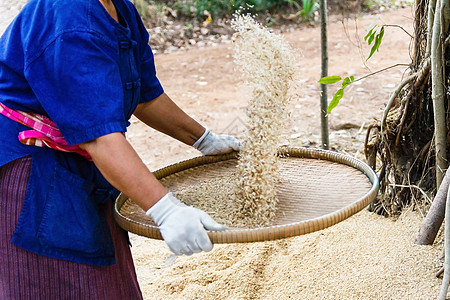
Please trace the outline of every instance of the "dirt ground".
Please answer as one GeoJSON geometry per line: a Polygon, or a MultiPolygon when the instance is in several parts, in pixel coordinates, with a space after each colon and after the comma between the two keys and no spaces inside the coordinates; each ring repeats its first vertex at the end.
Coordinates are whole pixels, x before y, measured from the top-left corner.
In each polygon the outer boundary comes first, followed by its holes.
{"type": "MultiPolygon", "coordinates": [[[[145,299],[411,299],[435,299],[439,293],[441,281],[434,276],[440,265],[438,258],[442,248],[435,246],[416,246],[414,240],[423,218],[419,212],[406,211],[397,221],[372,214],[365,210],[330,228],[307,235],[271,242],[246,244],[216,245],[213,252],[178,258],[171,266],[161,268],[170,253],[163,242],[131,235],[132,248],[139,280],[145,299]]],[[[225,133],[241,136],[245,128],[245,108],[248,98],[242,77],[237,71],[233,62],[233,46],[230,40],[219,45],[166,54],[158,54],[155,58],[159,77],[167,93],[189,114],[216,133],[225,133]]],[[[393,64],[410,62],[409,37],[398,28],[387,28],[380,50],[365,64],[369,48],[360,44],[366,32],[366,27],[379,15],[379,23],[401,25],[411,33],[413,16],[411,7],[377,15],[367,15],[342,22],[337,16],[329,19],[329,74],[344,76],[353,75],[357,78],[393,64]]],[[[362,150],[366,128],[374,118],[380,118],[384,106],[391,93],[406,71],[406,67],[397,67],[355,83],[346,93],[341,103],[330,115],[330,142],[333,149],[363,159],[362,150]]],[[[297,53],[299,65],[292,103],[291,123],[286,134],[286,143],[291,145],[317,147],[320,143],[319,87],[317,81],[320,77],[320,27],[292,31],[285,36],[297,53]]],[[[151,170],[199,155],[195,150],[148,128],[133,118],[127,137],[151,170]]],[[[0,31],[3,31],[9,21],[25,1],[2,0],[0,4],[0,31]]],[[[338,86],[329,88],[329,96],[334,93],[338,86]]]]}

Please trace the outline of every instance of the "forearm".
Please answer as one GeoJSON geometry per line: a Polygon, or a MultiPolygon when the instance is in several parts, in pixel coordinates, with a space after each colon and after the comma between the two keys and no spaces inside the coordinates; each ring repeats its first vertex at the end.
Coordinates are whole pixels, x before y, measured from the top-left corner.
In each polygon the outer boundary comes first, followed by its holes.
{"type": "Polygon", "coordinates": [[[116,188],[128,196],[143,209],[146,211],[169,191],[158,181],[141,160],[138,155],[122,134],[118,132],[100,137],[92,141],[80,144],[80,147],[88,152],[91,156],[95,164],[106,179],[116,188]]]}
{"type": "Polygon", "coordinates": [[[205,128],[188,115],[179,107],[164,93],[157,98],[149,102],[138,105],[138,106],[134,114],[138,118],[143,122],[149,126],[178,140],[188,145],[193,145],[197,139],[199,139],[205,131],[205,128]]]}

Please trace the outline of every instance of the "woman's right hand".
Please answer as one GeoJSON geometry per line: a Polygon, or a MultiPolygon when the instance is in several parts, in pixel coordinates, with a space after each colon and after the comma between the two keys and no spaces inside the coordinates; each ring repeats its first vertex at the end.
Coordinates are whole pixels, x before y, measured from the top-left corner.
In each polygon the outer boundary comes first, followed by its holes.
{"type": "Polygon", "coordinates": [[[196,208],[182,204],[170,191],[145,213],[152,217],[158,226],[165,241],[171,251],[177,255],[191,255],[203,251],[207,252],[212,250],[213,246],[207,234],[207,230],[214,231],[222,231],[226,229],[226,226],[217,223],[205,212],[196,208]]]}
{"type": "Polygon", "coordinates": [[[115,132],[79,145],[82,149],[88,151],[95,164],[110,183],[129,197],[151,216],[160,228],[163,237],[172,252],[178,255],[190,255],[197,252],[210,251],[213,247],[206,230],[220,231],[225,229],[225,226],[218,224],[206,213],[198,209],[184,205],[165,188],[142,162],[140,158],[126,139],[121,133],[115,132]]]}

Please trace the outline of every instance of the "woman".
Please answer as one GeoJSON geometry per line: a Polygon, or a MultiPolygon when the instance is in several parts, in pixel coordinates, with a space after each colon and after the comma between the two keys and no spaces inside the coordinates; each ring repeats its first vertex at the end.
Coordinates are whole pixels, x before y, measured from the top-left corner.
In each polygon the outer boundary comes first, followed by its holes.
{"type": "Polygon", "coordinates": [[[152,52],[147,44],[148,34],[134,6],[127,0],[31,0],[10,25],[0,40],[0,299],[35,299],[43,295],[48,299],[142,299],[137,281],[126,234],[112,220],[112,202],[120,190],[132,198],[157,223],[168,246],[177,255],[190,254],[213,249],[205,230],[223,230],[224,226],[216,223],[205,212],[184,205],[160,184],[140,159],[124,136],[132,114],[150,126],[200,150],[203,155],[214,155],[239,149],[239,141],[232,137],[214,134],[184,113],[164,92],[156,74],[152,52]]]}

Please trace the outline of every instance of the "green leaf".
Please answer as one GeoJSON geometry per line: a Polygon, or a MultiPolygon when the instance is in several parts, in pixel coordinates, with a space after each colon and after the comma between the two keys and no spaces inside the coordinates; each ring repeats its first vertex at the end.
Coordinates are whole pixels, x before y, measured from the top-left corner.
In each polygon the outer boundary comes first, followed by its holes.
{"type": "Polygon", "coordinates": [[[380,35],[379,33],[376,37],[375,41],[374,46],[377,52],[379,49],[379,47],[381,43],[380,35]]]}
{"type": "Polygon", "coordinates": [[[381,42],[379,41],[379,37],[380,35],[378,34],[375,39],[374,45],[372,46],[371,51],[369,56],[366,60],[366,61],[370,59],[371,57],[377,50],[381,42]]]}
{"type": "Polygon", "coordinates": [[[380,31],[379,35],[377,36],[379,36],[377,48],[377,52],[379,49],[380,44],[381,46],[382,39],[384,35],[384,26],[383,26],[380,31]]]}
{"type": "Polygon", "coordinates": [[[384,35],[385,30],[383,25],[380,30],[380,33],[376,35],[374,45],[373,45],[369,56],[366,61],[370,59],[370,58],[375,52],[376,50],[378,53],[379,49],[380,45],[381,45],[382,39],[384,35]]]}
{"type": "Polygon", "coordinates": [[[364,42],[365,41],[371,36],[372,36],[372,32],[374,28],[372,28],[364,38],[364,42]]]}
{"type": "Polygon", "coordinates": [[[370,37],[367,42],[368,42],[368,45],[370,45],[374,39],[375,37],[376,32],[372,33],[370,37]]]}
{"type": "Polygon", "coordinates": [[[368,61],[375,52],[376,51],[376,47],[374,46],[372,47],[369,57],[365,60],[368,61]]]}
{"type": "Polygon", "coordinates": [[[303,8],[307,13],[310,9],[311,3],[311,0],[304,0],[302,1],[303,7],[303,8]]]}
{"type": "Polygon", "coordinates": [[[318,82],[322,84],[333,84],[340,81],[342,78],[339,76],[328,76],[321,78],[318,82]]]}
{"type": "Polygon", "coordinates": [[[343,80],[342,85],[342,89],[343,89],[351,84],[354,80],[354,76],[349,76],[351,77],[347,77],[343,80]]]}
{"type": "Polygon", "coordinates": [[[327,112],[329,113],[339,104],[340,98],[341,100],[344,94],[344,89],[342,88],[336,92],[327,109],[327,112]]]}

